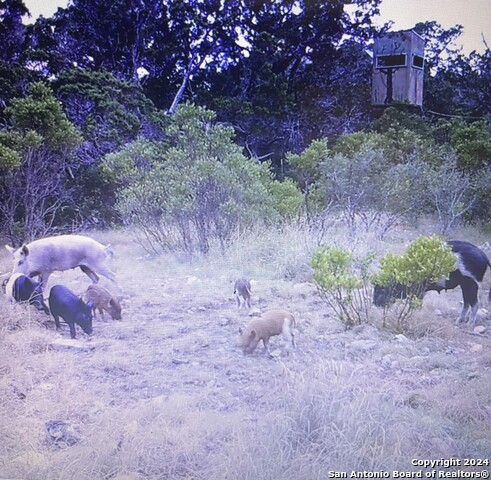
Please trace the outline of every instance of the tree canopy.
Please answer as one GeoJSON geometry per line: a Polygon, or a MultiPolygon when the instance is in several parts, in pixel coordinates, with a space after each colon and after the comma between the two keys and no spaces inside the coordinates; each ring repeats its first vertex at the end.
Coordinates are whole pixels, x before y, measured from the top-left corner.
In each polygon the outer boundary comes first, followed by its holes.
{"type": "MultiPolygon", "coordinates": [[[[63,144],[73,138],[66,130],[72,127],[78,136],[64,161],[77,166],[77,179],[68,174],[64,181],[81,218],[94,217],[103,223],[119,221],[115,206],[119,184],[100,174],[103,159],[138,142],[155,142],[164,148],[171,137],[171,124],[179,106],[188,103],[215,113],[209,124],[232,128],[234,142],[250,160],[267,163],[278,180],[293,179],[303,194],[305,207],[318,212],[320,198],[334,198],[321,192],[325,187],[326,157],[338,159],[338,166],[365,161],[359,153],[369,151],[374,165],[381,161],[396,169],[416,158],[436,170],[448,161],[463,175],[474,175],[477,168],[484,179],[490,167],[491,55],[487,44],[483,53],[462,54],[455,45],[463,29],[459,25],[446,29],[433,20],[415,25],[414,30],[426,38],[423,109],[417,110],[404,104],[383,110],[371,106],[372,38],[391,27],[374,28],[380,0],[273,0],[269,2],[253,0],[117,0],[109,4],[100,0],[74,0],[49,18],[41,17],[29,25],[22,21],[30,14],[22,0],[0,0],[0,38],[4,47],[0,55],[0,174],[4,180],[23,164],[26,156],[21,143],[41,141],[43,148],[56,152],[56,142],[63,144]],[[327,149],[322,169],[316,159],[320,149],[327,149]],[[38,112],[31,109],[36,98],[44,105],[38,112]]],[[[469,179],[470,188],[478,196],[479,216],[486,215],[488,195],[482,181],[469,179]]]]}

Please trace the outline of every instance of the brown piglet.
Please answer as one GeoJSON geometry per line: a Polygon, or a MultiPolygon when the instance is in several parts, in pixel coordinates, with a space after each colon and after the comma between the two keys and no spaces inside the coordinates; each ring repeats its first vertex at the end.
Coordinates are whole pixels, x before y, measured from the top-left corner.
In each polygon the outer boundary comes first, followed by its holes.
{"type": "Polygon", "coordinates": [[[104,317],[104,311],[108,312],[113,320],[121,320],[121,305],[112,295],[107,289],[98,285],[90,285],[84,294],[84,300],[87,302],[93,302],[94,315],[97,308],[103,319],[104,317]]]}

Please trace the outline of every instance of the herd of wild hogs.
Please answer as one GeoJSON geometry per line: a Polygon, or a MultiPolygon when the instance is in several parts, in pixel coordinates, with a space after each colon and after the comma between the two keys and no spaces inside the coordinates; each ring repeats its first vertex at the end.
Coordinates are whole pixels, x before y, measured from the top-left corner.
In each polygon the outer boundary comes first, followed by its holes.
{"type": "MultiPolygon", "coordinates": [[[[6,248],[12,253],[14,263],[12,273],[3,281],[3,290],[11,302],[27,302],[39,310],[52,315],[55,321],[56,328],[60,329],[60,316],[69,326],[71,338],[76,338],[76,324],[86,333],[92,335],[92,319],[97,309],[102,317],[106,311],[113,319],[121,320],[121,306],[118,300],[106,289],[97,284],[100,274],[110,280],[121,290],[116,280],[115,274],[107,267],[106,260],[114,254],[109,245],[105,246],[89,237],[78,235],[63,235],[36,240],[17,249],[7,245],[6,248]],[[78,296],[64,285],[54,285],[50,291],[47,306],[43,296],[43,288],[47,283],[52,272],[76,268],[80,268],[93,282],[82,296],[78,296]],[[38,277],[37,281],[32,277],[38,277]]],[[[433,283],[428,282],[426,290],[434,290],[439,291],[461,287],[463,296],[463,306],[457,323],[463,322],[470,312],[469,323],[475,325],[478,308],[478,290],[488,266],[491,267],[488,257],[482,250],[469,242],[461,241],[447,241],[456,257],[455,269],[448,277],[433,283]]],[[[240,332],[240,344],[244,354],[254,352],[261,339],[265,349],[269,354],[269,341],[271,336],[282,335],[288,350],[290,344],[295,347],[294,335],[295,319],[291,313],[285,310],[268,310],[259,317],[252,318],[244,330],[240,332]]],[[[407,295],[408,286],[397,284],[390,287],[374,285],[374,305],[383,306],[407,295]]],[[[235,282],[234,290],[238,310],[251,308],[251,285],[248,279],[239,279],[235,282]]],[[[491,290],[489,296],[491,301],[491,290]]]]}

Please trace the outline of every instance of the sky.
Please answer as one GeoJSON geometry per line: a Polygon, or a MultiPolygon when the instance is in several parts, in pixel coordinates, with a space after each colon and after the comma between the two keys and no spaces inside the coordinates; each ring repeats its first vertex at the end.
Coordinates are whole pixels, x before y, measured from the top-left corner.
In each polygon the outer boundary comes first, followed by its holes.
{"type": "MultiPolygon", "coordinates": [[[[412,28],[416,23],[435,20],[445,28],[450,28],[459,23],[464,27],[464,31],[459,40],[462,45],[464,54],[469,54],[473,49],[482,54],[485,48],[482,38],[483,34],[487,43],[491,48],[491,0],[382,0],[380,8],[381,13],[376,22],[378,26],[389,20],[395,21],[391,31],[403,30],[412,28]]],[[[23,0],[34,20],[41,14],[46,17],[51,17],[58,7],[66,8],[68,0],[23,0]]]]}

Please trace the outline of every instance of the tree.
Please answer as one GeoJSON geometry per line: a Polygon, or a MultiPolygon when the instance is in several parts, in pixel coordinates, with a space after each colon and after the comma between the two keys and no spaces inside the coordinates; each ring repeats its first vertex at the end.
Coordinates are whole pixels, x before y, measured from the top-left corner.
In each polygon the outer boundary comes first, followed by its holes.
{"type": "Polygon", "coordinates": [[[367,83],[366,76],[370,60],[360,47],[355,51],[364,55],[356,57],[353,53],[353,42],[343,48],[343,34],[361,37],[370,24],[370,17],[367,12],[375,13],[379,2],[356,1],[359,16],[352,20],[345,10],[346,2],[340,0],[328,2],[316,1],[260,2],[248,2],[241,25],[243,53],[237,62],[231,62],[219,72],[207,70],[205,86],[212,85],[210,93],[198,89],[196,97],[203,99],[207,105],[218,113],[220,119],[231,123],[236,129],[239,140],[254,158],[270,158],[282,175],[281,159],[287,150],[298,154],[313,140],[331,132],[331,124],[343,125],[347,128],[353,128],[361,123],[359,109],[349,105],[351,93],[356,92],[355,98],[359,98],[367,83]],[[328,116],[337,116],[336,122],[327,120],[328,116]],[[354,73],[346,78],[349,71],[354,73]]]}
{"type": "Polygon", "coordinates": [[[232,142],[233,129],[215,124],[215,113],[202,108],[188,105],[179,107],[172,118],[168,129],[166,142],[139,141],[129,145],[118,153],[109,155],[105,158],[103,167],[106,176],[121,185],[118,200],[118,208],[126,223],[137,227],[137,233],[143,245],[151,251],[159,251],[179,247],[191,253],[197,248],[202,253],[208,253],[212,241],[218,241],[223,250],[236,230],[250,227],[254,221],[273,219],[283,213],[275,210],[274,192],[283,198],[287,194],[298,197],[297,192],[291,192],[290,185],[280,189],[273,187],[268,165],[245,159],[239,147],[232,142]]]}
{"type": "Polygon", "coordinates": [[[2,45],[0,53],[0,123],[6,122],[4,111],[5,106],[9,103],[11,99],[24,93],[27,83],[35,76],[23,66],[22,58],[25,50],[27,41],[26,28],[22,21],[23,16],[28,15],[28,11],[24,4],[21,0],[0,0],[0,45],[2,45]]]}
{"type": "Polygon", "coordinates": [[[321,178],[321,170],[320,166],[324,160],[328,157],[329,153],[327,142],[323,140],[312,141],[311,145],[300,154],[296,154],[288,153],[286,159],[291,168],[290,174],[297,182],[304,196],[304,205],[307,216],[310,221],[316,211],[323,209],[318,197],[319,182],[321,178]]]}
{"type": "Polygon", "coordinates": [[[141,87],[134,83],[117,79],[111,73],[104,71],[83,70],[79,68],[73,68],[62,72],[52,85],[57,97],[62,102],[67,116],[83,133],[85,142],[84,147],[84,160],[88,163],[95,163],[104,155],[115,150],[139,137],[150,138],[158,138],[162,136],[165,123],[165,116],[157,110],[151,101],[145,96],[141,87]]]}
{"type": "Polygon", "coordinates": [[[441,233],[445,235],[449,233],[456,225],[461,218],[472,208],[475,200],[475,195],[472,189],[472,180],[470,174],[458,169],[456,156],[453,152],[449,152],[438,167],[431,170],[427,178],[428,184],[427,189],[431,199],[431,203],[438,216],[441,233]]]}
{"type": "Polygon", "coordinates": [[[14,244],[22,240],[31,240],[37,236],[53,232],[60,214],[70,198],[70,193],[66,187],[66,178],[76,175],[77,164],[74,160],[74,153],[81,141],[81,136],[74,126],[68,121],[51,90],[40,82],[31,85],[28,97],[13,100],[6,110],[11,119],[11,128],[0,133],[0,146],[15,153],[20,161],[9,166],[4,163],[0,175],[0,211],[2,227],[14,244]]]}
{"type": "Polygon", "coordinates": [[[22,0],[0,0],[0,43],[2,46],[0,53],[0,61],[5,62],[14,62],[18,61],[24,49],[25,35],[25,27],[22,21],[22,17],[30,14],[22,0]]]}
{"type": "MultiPolygon", "coordinates": [[[[165,7],[162,2],[155,0],[118,0],[109,4],[96,0],[76,0],[64,9],[59,9],[51,19],[40,19],[32,30],[33,52],[45,52],[46,65],[52,68],[64,68],[75,65],[96,70],[107,70],[117,77],[126,80],[139,81],[139,68],[144,67],[144,50],[153,40],[152,34],[158,35],[161,31],[159,25],[166,25],[165,7]]],[[[56,74],[60,71],[49,70],[50,74],[56,74]]]]}

